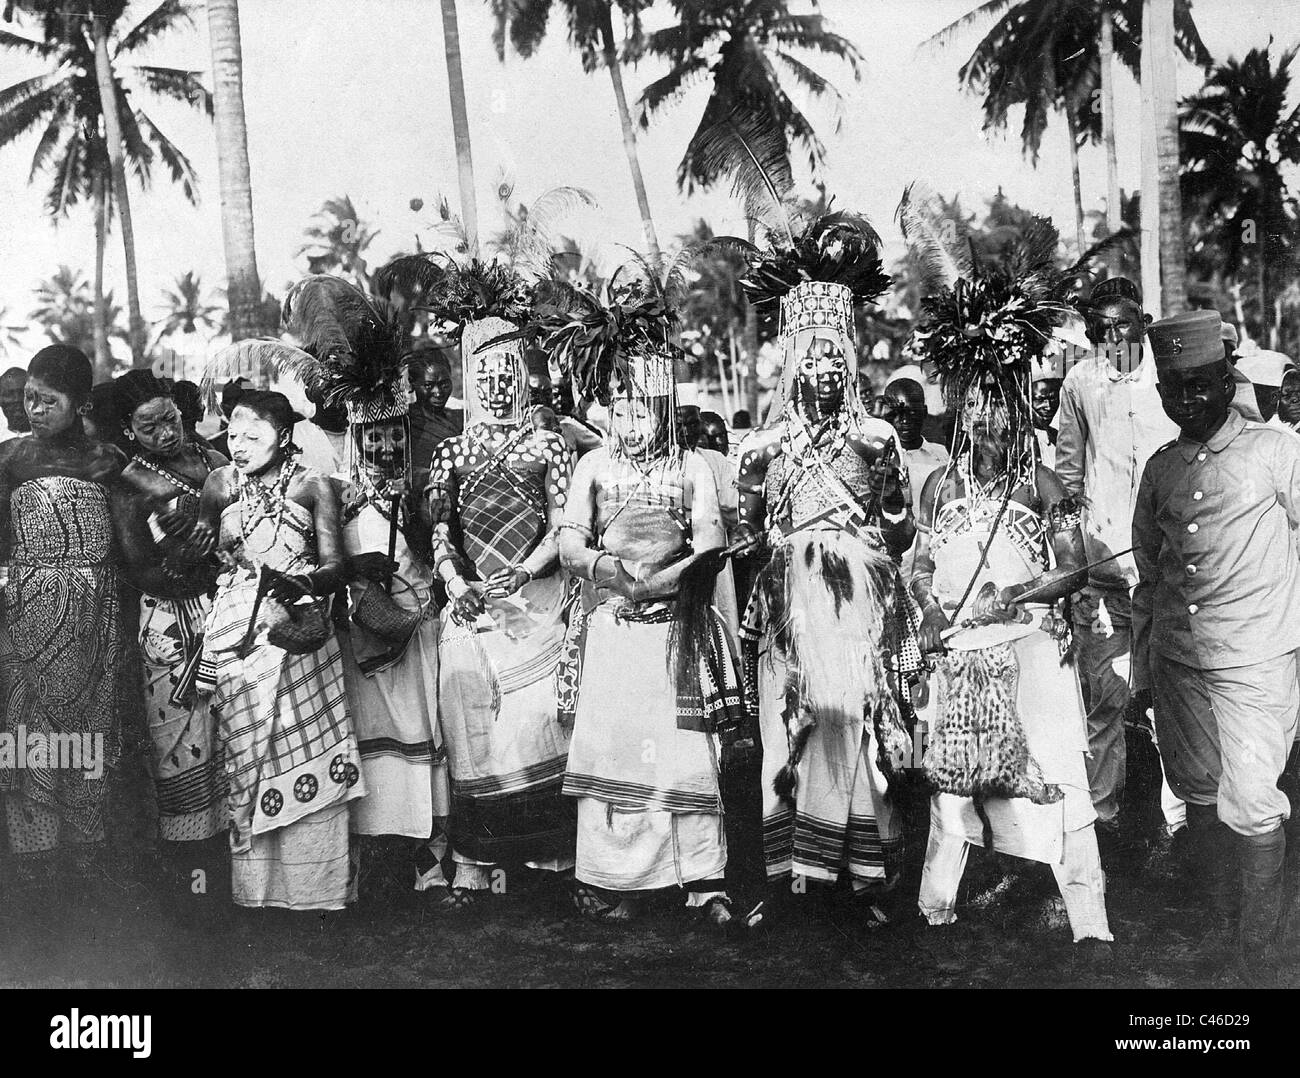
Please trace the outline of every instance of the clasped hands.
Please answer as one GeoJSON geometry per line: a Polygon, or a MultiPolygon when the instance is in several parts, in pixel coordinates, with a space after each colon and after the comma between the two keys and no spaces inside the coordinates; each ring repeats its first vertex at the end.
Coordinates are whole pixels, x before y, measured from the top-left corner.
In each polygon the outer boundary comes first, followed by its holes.
{"type": "Polygon", "coordinates": [[[489,575],[482,583],[480,587],[476,587],[460,576],[454,577],[447,585],[447,591],[453,603],[453,613],[457,620],[464,622],[474,621],[486,611],[485,598],[504,598],[517,592],[533,578],[533,574],[521,565],[503,567],[489,575]]]}

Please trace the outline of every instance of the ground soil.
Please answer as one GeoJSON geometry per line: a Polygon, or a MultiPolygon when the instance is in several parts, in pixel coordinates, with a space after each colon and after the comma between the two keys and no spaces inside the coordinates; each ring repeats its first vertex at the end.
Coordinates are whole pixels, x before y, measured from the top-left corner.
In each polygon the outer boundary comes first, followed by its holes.
{"type": "Polygon", "coordinates": [[[732,935],[705,926],[683,906],[680,893],[661,895],[639,921],[624,926],[590,922],[578,917],[564,888],[549,874],[506,869],[503,891],[462,912],[438,909],[439,892],[414,892],[411,840],[365,839],[358,904],[349,910],[325,915],[236,909],[230,903],[220,847],[169,860],[149,838],[147,795],[116,804],[117,834],[88,893],[67,897],[38,916],[24,913],[10,864],[0,863],[0,984],[8,986],[205,987],[600,987],[1118,987],[1161,988],[1240,985],[1221,955],[1206,954],[1198,944],[1204,928],[1191,879],[1171,854],[1167,837],[1111,866],[1107,904],[1116,941],[1109,963],[1088,964],[1075,947],[1048,867],[973,851],[961,895],[959,932],[924,927],[914,909],[926,828],[924,799],[911,805],[906,872],[896,892],[882,903],[893,923],[880,927],[859,903],[838,889],[791,894],[788,882],[767,889],[747,869],[732,890],[743,912],[765,901],[761,928],[732,935]],[[190,893],[196,866],[207,872],[207,894],[190,893]]]}

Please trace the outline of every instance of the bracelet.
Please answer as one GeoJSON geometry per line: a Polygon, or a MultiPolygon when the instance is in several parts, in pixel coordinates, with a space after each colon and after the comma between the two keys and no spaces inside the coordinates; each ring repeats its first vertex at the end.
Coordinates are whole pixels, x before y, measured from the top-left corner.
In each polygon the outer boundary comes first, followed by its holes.
{"type": "Polygon", "coordinates": [[[535,574],[525,566],[523,564],[520,564],[512,566],[512,572],[523,572],[528,579],[524,583],[532,582],[535,578],[535,574]]]}
{"type": "MultiPolygon", "coordinates": [[[[602,558],[614,556],[607,551],[602,551],[593,563],[591,569],[591,578],[593,583],[598,584],[602,583],[597,578],[597,570],[602,558]]],[[[606,583],[616,578],[618,574],[616,569],[614,574],[607,579],[606,583]]]]}

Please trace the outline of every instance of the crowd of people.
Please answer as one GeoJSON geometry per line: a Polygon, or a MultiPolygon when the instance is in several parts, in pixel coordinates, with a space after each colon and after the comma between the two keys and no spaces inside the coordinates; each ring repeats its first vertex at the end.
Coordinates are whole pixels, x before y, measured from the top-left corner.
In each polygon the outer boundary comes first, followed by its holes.
{"type": "Polygon", "coordinates": [[[1232,956],[1251,983],[1269,983],[1297,949],[1300,840],[1294,833],[1300,620],[1300,371],[1275,352],[1242,357],[1214,311],[1151,321],[1132,282],[1112,277],[1063,299],[1044,266],[1013,278],[975,270],[935,285],[909,347],[915,360],[876,394],[858,378],[855,311],[887,287],[874,231],[851,213],[811,220],[794,243],[753,252],[748,297],[772,321],[785,363],[764,422],[752,431],[682,400],[672,302],[650,281],[561,302],[508,267],[409,260],[431,317],[460,349],[463,401],[455,408],[447,353],[411,336],[409,311],[333,277],[307,277],[285,300],[286,344],[254,344],[306,387],[310,421],[282,394],[217,371],[222,430],[205,439],[200,388],[134,370],[100,387],[77,349],[54,344],[0,377],[0,403],[12,437],[0,444],[0,671],[5,733],[97,736],[105,766],[97,775],[42,759],[0,759],[17,901],[44,912],[105,853],[105,805],[127,722],[148,728],[159,836],[178,866],[227,850],[235,905],[337,911],[356,899],[363,836],[404,836],[414,885],[450,910],[490,902],[501,868],[549,872],[585,917],[635,920],[648,893],[674,888],[705,923],[744,931],[763,919],[729,893],[727,769],[749,767],[760,787],[763,864],[772,887],[841,884],[864,919],[897,922],[904,838],[899,790],[920,775],[931,802],[918,908],[928,933],[956,933],[959,885],[972,844],[1052,867],[1077,947],[1105,962],[1110,944],[1105,871],[1124,849],[1126,746],[1142,735],[1158,744],[1166,825],[1205,899],[1205,949],[1232,956]],[[1067,346],[1069,326],[1083,327],[1089,348],[1067,346]]]}

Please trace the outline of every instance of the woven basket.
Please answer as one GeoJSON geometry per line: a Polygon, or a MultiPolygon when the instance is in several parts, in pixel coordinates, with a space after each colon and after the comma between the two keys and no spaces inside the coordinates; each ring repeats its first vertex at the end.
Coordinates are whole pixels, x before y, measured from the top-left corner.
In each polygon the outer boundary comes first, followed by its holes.
{"type": "MultiPolygon", "coordinates": [[[[431,592],[416,609],[408,609],[398,604],[390,593],[382,585],[371,581],[359,597],[351,621],[387,644],[405,644],[416,631],[426,615],[432,598],[431,592]]],[[[414,586],[400,576],[393,576],[393,585],[416,594],[414,586]]]]}
{"type": "Polygon", "coordinates": [[[269,599],[271,613],[268,619],[267,642],[291,654],[307,654],[317,651],[327,643],[333,631],[328,612],[327,601],[319,600],[288,605],[269,599]]]}

